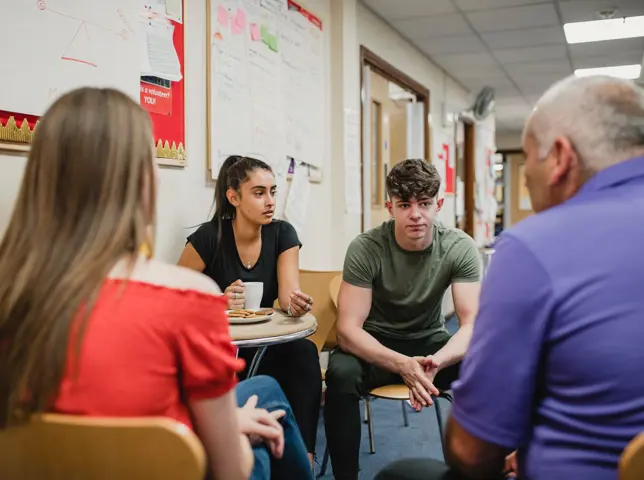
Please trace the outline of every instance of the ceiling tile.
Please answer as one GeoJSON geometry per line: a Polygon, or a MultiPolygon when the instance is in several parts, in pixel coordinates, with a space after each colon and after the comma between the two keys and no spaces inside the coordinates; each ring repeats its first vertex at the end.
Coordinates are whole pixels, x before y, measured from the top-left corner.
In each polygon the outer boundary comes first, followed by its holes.
{"type": "Polygon", "coordinates": [[[494,56],[503,64],[508,64],[524,62],[534,62],[550,60],[562,60],[567,59],[567,52],[566,47],[563,43],[562,45],[553,45],[522,48],[517,48],[498,50],[493,51],[494,56]]]}
{"type": "Polygon", "coordinates": [[[488,78],[477,76],[467,76],[459,75],[458,77],[459,81],[465,85],[469,90],[477,91],[487,86],[493,87],[500,92],[502,92],[506,95],[516,90],[513,83],[505,76],[502,78],[488,78]]]}
{"type": "Polygon", "coordinates": [[[490,9],[504,7],[509,7],[533,4],[545,2],[543,0],[455,0],[456,5],[461,9],[465,11],[485,10],[490,9]]]}
{"type": "Polygon", "coordinates": [[[470,27],[460,14],[455,14],[451,15],[440,15],[428,17],[420,17],[401,20],[393,20],[391,23],[402,35],[408,38],[423,38],[467,35],[473,33],[470,27]]]}
{"type": "Polygon", "coordinates": [[[476,35],[467,35],[465,36],[454,36],[440,39],[436,38],[424,39],[415,40],[415,44],[425,52],[430,55],[434,55],[460,53],[477,53],[488,52],[485,45],[476,35]]]}
{"type": "MultiPolygon", "coordinates": [[[[535,105],[541,97],[541,94],[536,94],[538,95],[527,95],[526,97],[529,102],[533,105],[535,105]]],[[[545,91],[544,92],[545,94],[545,91]]]]}
{"type": "Polygon", "coordinates": [[[524,101],[520,104],[508,105],[498,105],[495,101],[495,111],[499,116],[506,117],[514,117],[528,115],[532,111],[532,107],[524,101]]]}
{"type": "Polygon", "coordinates": [[[608,57],[604,55],[594,56],[573,57],[573,64],[575,69],[584,68],[593,68],[609,66],[613,66],[637,64],[642,64],[644,61],[644,53],[641,51],[633,51],[629,52],[621,52],[615,55],[608,57]]]}
{"type": "Polygon", "coordinates": [[[598,12],[613,7],[617,7],[616,17],[644,15],[644,2],[641,0],[613,0],[609,1],[603,0],[560,0],[559,4],[564,23],[586,21],[597,20],[600,18],[598,12]]]}
{"type": "Polygon", "coordinates": [[[549,26],[559,25],[559,21],[556,11],[552,3],[525,6],[472,12],[466,14],[475,29],[480,32],[500,31],[502,30],[549,26]]]}
{"type": "Polygon", "coordinates": [[[557,60],[540,62],[520,63],[508,65],[506,66],[506,70],[513,79],[523,78],[535,75],[556,75],[565,76],[572,73],[572,68],[567,59],[565,60],[557,60]]]}
{"type": "Polygon", "coordinates": [[[495,97],[495,106],[502,108],[505,108],[515,106],[522,106],[525,108],[531,108],[531,105],[521,96],[499,95],[495,97]]]}
{"type": "Polygon", "coordinates": [[[606,61],[610,61],[612,57],[624,52],[629,52],[638,51],[644,54],[644,38],[633,38],[629,39],[623,39],[599,42],[593,42],[568,45],[573,58],[580,59],[584,57],[606,56],[606,61]]]}
{"type": "Polygon", "coordinates": [[[497,65],[491,54],[487,53],[477,54],[471,54],[436,55],[432,57],[438,64],[451,71],[474,71],[480,73],[482,69],[486,69],[491,65],[497,65]]]}
{"type": "Polygon", "coordinates": [[[509,30],[505,31],[482,33],[481,35],[483,39],[491,49],[517,48],[553,44],[561,44],[565,42],[565,36],[561,26],[553,26],[540,28],[509,30]]]}
{"type": "Polygon", "coordinates": [[[456,9],[450,0],[407,0],[403,1],[379,0],[363,0],[366,5],[380,15],[388,20],[416,17],[417,16],[429,16],[438,14],[457,13],[456,9]]]}

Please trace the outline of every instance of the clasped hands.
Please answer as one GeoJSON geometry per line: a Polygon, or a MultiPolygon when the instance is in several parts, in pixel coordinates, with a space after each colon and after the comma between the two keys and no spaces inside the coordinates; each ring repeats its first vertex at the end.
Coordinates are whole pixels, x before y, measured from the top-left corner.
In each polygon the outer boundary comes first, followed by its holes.
{"type": "MultiPolygon", "coordinates": [[[[303,316],[312,309],[313,299],[308,295],[296,288],[289,296],[289,303],[287,311],[290,316],[298,317],[303,316]]],[[[225,289],[224,294],[226,296],[229,310],[237,310],[244,309],[245,303],[245,288],[244,284],[241,280],[237,280],[225,289]]]]}
{"type": "Polygon", "coordinates": [[[420,356],[412,357],[406,357],[398,366],[398,372],[409,389],[409,400],[412,406],[416,411],[420,411],[424,407],[433,405],[433,401],[432,396],[437,397],[440,393],[433,383],[433,381],[438,371],[439,366],[431,355],[424,357],[420,356]]]}

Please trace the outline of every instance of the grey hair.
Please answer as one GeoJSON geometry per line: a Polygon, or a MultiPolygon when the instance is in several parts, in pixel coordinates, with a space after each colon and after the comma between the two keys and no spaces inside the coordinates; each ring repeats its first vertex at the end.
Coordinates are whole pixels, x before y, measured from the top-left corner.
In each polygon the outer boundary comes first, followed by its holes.
{"type": "Polygon", "coordinates": [[[630,158],[644,149],[644,90],[632,81],[605,76],[592,76],[578,78],[572,75],[556,83],[539,99],[524,131],[524,136],[532,133],[539,146],[539,158],[546,158],[556,138],[562,136],[567,138],[573,145],[585,167],[593,171],[597,171],[630,158]]]}

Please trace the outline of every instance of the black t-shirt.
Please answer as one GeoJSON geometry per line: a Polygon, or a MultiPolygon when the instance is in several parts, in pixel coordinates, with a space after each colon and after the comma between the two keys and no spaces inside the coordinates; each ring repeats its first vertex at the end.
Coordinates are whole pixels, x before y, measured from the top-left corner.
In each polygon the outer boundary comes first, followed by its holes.
{"type": "Polygon", "coordinates": [[[276,220],[267,225],[262,226],[261,232],[262,244],[258,261],[252,268],[247,269],[240,259],[236,245],[231,220],[223,220],[220,250],[218,253],[218,221],[212,221],[204,224],[186,239],[191,243],[206,265],[204,273],[218,284],[222,291],[239,278],[244,282],[263,282],[263,296],[261,304],[263,308],[271,308],[278,296],[277,261],[280,254],[289,249],[302,246],[293,226],[286,221],[276,220]]]}

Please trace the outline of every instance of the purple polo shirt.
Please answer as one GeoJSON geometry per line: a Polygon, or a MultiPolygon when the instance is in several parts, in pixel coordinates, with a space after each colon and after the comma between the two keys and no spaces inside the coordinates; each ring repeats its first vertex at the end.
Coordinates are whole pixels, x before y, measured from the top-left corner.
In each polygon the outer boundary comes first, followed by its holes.
{"type": "Polygon", "coordinates": [[[522,479],[539,480],[573,479],[596,480],[616,480],[619,456],[629,441],[644,429],[644,156],[618,164],[594,175],[574,197],[564,204],[528,218],[502,235],[483,283],[479,310],[472,341],[462,365],[460,380],[454,384],[453,416],[460,425],[479,439],[511,449],[519,448],[519,466],[522,479]]]}

